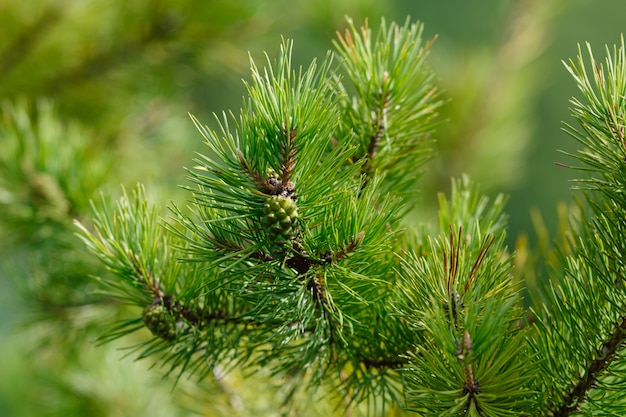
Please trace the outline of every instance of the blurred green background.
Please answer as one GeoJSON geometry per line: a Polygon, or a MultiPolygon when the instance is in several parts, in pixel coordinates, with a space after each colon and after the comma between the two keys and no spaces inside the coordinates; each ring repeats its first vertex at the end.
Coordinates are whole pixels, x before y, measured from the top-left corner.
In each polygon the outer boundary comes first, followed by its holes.
{"type": "MultiPolygon", "coordinates": [[[[88,200],[100,191],[119,194],[119,184],[129,187],[142,180],[154,200],[165,205],[169,200],[184,201],[186,195],[176,186],[185,182],[184,166],[192,165],[193,152],[203,150],[202,141],[189,119],[188,112],[211,125],[212,112],[238,111],[244,90],[241,80],[249,78],[249,53],[255,60],[276,56],[282,36],[294,39],[296,60],[303,65],[324,56],[337,32],[345,30],[345,15],[376,28],[382,18],[404,22],[407,17],[424,22],[426,39],[437,37],[429,59],[446,102],[436,136],[437,157],[428,165],[415,222],[433,221],[436,192],[448,190],[450,178],[465,173],[478,180],[489,194],[509,193],[510,247],[520,235],[534,236],[531,209],[538,210],[552,234],[557,226],[557,202],[570,201],[572,172],[553,163],[571,161],[556,150],[573,151],[577,145],[561,131],[561,121],[568,120],[568,100],[576,93],[574,83],[560,61],[576,57],[578,43],[590,42],[599,57],[605,44],[617,44],[624,29],[625,0],[444,0],[440,1],[308,0],[242,1],[140,0],[3,0],[0,4],[0,113],[6,125],[13,106],[33,115],[46,112],[34,104],[43,99],[52,105],[51,114],[61,131],[79,129],[74,135],[92,145],[90,161],[106,161],[109,175],[76,199],[74,217],[89,218],[88,200]]],[[[51,288],[83,264],[58,267],[54,277],[48,265],[68,247],[73,231],[62,220],[46,242],[32,238],[41,231],[29,220],[16,229],[11,207],[22,199],[26,169],[15,160],[15,167],[0,165],[5,181],[0,183],[0,234],[3,263],[0,272],[0,416],[56,415],[184,415],[170,400],[171,381],[163,381],[146,370],[149,364],[123,359],[115,348],[126,344],[94,348],[97,323],[114,314],[105,306],[77,311],[80,302],[67,307],[37,302],[52,299],[37,286],[42,280],[51,288]],[[54,318],[52,326],[42,325],[41,317],[54,318]],[[67,334],[68,322],[77,329],[67,334]],[[61,354],[70,345],[75,350],[61,354]]],[[[228,400],[209,407],[205,401],[182,407],[191,415],[278,415],[278,411],[244,390],[240,378],[203,388],[190,383],[176,390],[196,399],[219,394],[228,400]]],[[[279,388],[269,388],[269,396],[279,395],[279,388]]],[[[9,141],[5,128],[1,141],[9,141]]]]}

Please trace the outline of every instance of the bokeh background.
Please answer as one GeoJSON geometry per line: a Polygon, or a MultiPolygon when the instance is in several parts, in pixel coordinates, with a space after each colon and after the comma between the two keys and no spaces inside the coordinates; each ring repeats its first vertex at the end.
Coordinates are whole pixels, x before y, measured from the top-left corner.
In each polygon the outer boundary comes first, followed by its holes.
{"type": "MultiPolygon", "coordinates": [[[[578,45],[590,42],[600,57],[605,44],[617,44],[626,28],[625,0],[293,0],[132,0],[1,0],[0,9],[0,115],[5,126],[15,124],[13,114],[47,115],[60,136],[77,137],[99,151],[83,161],[108,161],[107,180],[88,189],[78,216],[88,216],[88,201],[96,192],[119,193],[121,183],[129,188],[138,181],[144,182],[154,201],[184,201],[185,196],[178,186],[186,181],[183,166],[191,166],[194,152],[203,150],[202,140],[189,119],[188,112],[210,125],[213,113],[239,109],[244,91],[241,79],[249,79],[249,56],[257,60],[276,56],[282,37],[294,39],[295,60],[303,65],[326,56],[336,32],[346,29],[345,15],[376,28],[382,18],[403,22],[409,17],[424,22],[426,39],[437,37],[429,58],[446,105],[442,109],[437,133],[436,158],[428,165],[413,222],[432,222],[437,193],[448,190],[451,178],[466,173],[482,184],[487,194],[509,194],[510,247],[523,235],[533,242],[540,217],[548,233],[556,233],[558,203],[570,201],[572,171],[553,163],[573,161],[557,150],[572,152],[577,145],[561,131],[563,121],[568,121],[568,100],[578,92],[562,61],[576,57],[578,45]]],[[[57,224],[44,244],[37,224],[23,220],[17,228],[11,207],[23,202],[25,166],[0,164],[0,248],[0,416],[280,415],[287,412],[275,405],[282,389],[261,376],[246,380],[237,375],[220,378],[217,384],[180,383],[172,396],[172,381],[149,369],[150,364],[122,358],[121,343],[95,347],[97,324],[114,314],[104,305],[80,309],[94,300],[85,298],[66,307],[53,289],[83,265],[50,264],[64,253],[73,232],[57,224]],[[261,384],[266,395],[256,395],[261,384]]],[[[330,415],[303,400],[299,415],[330,415]]],[[[78,172],[95,176],[86,165],[78,172]]],[[[9,141],[6,127],[0,141],[9,141]]]]}

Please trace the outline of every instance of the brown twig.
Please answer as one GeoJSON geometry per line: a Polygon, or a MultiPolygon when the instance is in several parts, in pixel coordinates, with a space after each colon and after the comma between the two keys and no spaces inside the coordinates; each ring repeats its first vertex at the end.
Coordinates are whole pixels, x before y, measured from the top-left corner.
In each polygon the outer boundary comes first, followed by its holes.
{"type": "MultiPolygon", "coordinates": [[[[376,156],[380,144],[380,140],[384,135],[387,128],[386,124],[387,116],[387,111],[390,105],[391,97],[390,91],[384,92],[381,87],[378,92],[379,98],[379,104],[375,111],[375,116],[372,125],[374,129],[374,133],[370,136],[368,146],[367,152],[364,158],[362,169],[365,179],[362,188],[365,188],[369,180],[373,166],[373,160],[376,156]]],[[[388,78],[387,71],[383,75],[382,86],[386,86],[388,78]]]]}
{"type": "Polygon", "coordinates": [[[384,358],[380,357],[374,358],[367,358],[363,356],[357,357],[361,363],[368,369],[376,369],[380,370],[385,369],[399,369],[409,364],[409,359],[401,356],[398,356],[394,358],[384,358]]]}
{"type": "Polygon", "coordinates": [[[355,252],[357,247],[362,241],[364,237],[365,231],[360,231],[356,237],[351,237],[347,245],[339,250],[334,254],[328,253],[324,257],[329,263],[334,261],[341,260],[345,258],[350,254],[355,252]]]}
{"type": "Polygon", "coordinates": [[[281,169],[280,178],[283,185],[286,189],[293,189],[293,185],[290,180],[296,161],[295,155],[296,157],[297,148],[294,143],[297,132],[297,128],[286,129],[288,128],[284,125],[283,127],[285,138],[285,142],[283,142],[281,152],[281,169]]]}
{"type": "Polygon", "coordinates": [[[495,241],[495,237],[488,234],[480,248],[478,256],[475,261],[471,269],[469,277],[465,285],[464,291],[467,292],[470,286],[474,281],[478,271],[485,259],[488,251],[495,241]]]}
{"type": "Polygon", "coordinates": [[[249,165],[245,159],[243,154],[238,150],[236,155],[239,162],[246,175],[255,183],[260,191],[265,192],[269,191],[269,185],[267,181],[262,177],[258,171],[254,169],[249,165]]]}
{"type": "MultiPolygon", "coordinates": [[[[470,356],[473,346],[471,339],[470,333],[466,330],[463,335],[463,338],[459,341],[459,345],[456,356],[459,361],[465,365],[464,371],[465,373],[465,378],[463,388],[463,394],[468,396],[466,404],[467,409],[471,403],[475,401],[476,397],[480,392],[480,383],[475,379],[472,366],[472,361],[470,356]]],[[[482,415],[481,409],[476,403],[475,405],[476,409],[479,414],[482,415]]]]}
{"type": "Polygon", "coordinates": [[[448,259],[446,250],[444,248],[443,254],[444,272],[448,295],[450,295],[454,289],[459,269],[460,247],[460,243],[462,231],[462,226],[459,227],[457,239],[455,243],[455,236],[451,225],[449,225],[449,243],[450,251],[448,259]]]}
{"type": "Polygon", "coordinates": [[[585,373],[578,382],[568,393],[564,395],[561,404],[553,410],[550,415],[557,417],[565,417],[578,410],[579,406],[583,403],[588,392],[593,389],[599,377],[618,352],[618,349],[623,345],[626,340],[626,315],[621,317],[621,322],[617,324],[615,330],[611,336],[602,346],[597,353],[596,357],[591,362],[587,368],[585,373]]]}

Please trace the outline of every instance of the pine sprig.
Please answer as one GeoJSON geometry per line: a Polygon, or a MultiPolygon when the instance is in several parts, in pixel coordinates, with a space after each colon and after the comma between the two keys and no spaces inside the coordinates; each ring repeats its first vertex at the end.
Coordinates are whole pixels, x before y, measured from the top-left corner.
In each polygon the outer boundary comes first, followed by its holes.
{"type": "Polygon", "coordinates": [[[599,64],[595,59],[590,45],[588,44],[589,65],[585,62],[580,47],[577,62],[571,61],[565,67],[570,72],[583,96],[583,100],[572,98],[572,116],[579,122],[580,129],[565,123],[565,130],[584,147],[575,156],[584,165],[578,169],[587,170],[600,174],[581,181],[587,186],[608,193],[608,197],[615,200],[617,196],[610,189],[620,190],[626,183],[626,174],[622,168],[626,158],[625,115],[626,101],[626,56],[624,50],[624,39],[622,38],[621,47],[614,46],[613,50],[606,49],[607,56],[604,64],[599,64]]]}
{"type": "MultiPolygon", "coordinates": [[[[553,410],[556,415],[568,415],[583,407],[589,396],[594,396],[594,391],[609,374],[611,361],[618,359],[615,355],[621,348],[616,338],[624,338],[620,328],[623,308],[623,290],[619,284],[620,276],[615,274],[614,265],[604,251],[602,242],[590,226],[585,226],[574,248],[576,253],[567,257],[565,267],[566,277],[556,286],[549,288],[544,296],[547,302],[546,309],[538,314],[537,330],[531,341],[544,377],[537,380],[543,383],[537,390],[542,393],[541,400],[546,402],[541,406],[553,410]]],[[[611,407],[611,401],[603,401],[604,405],[611,407]]]]}
{"type": "Polygon", "coordinates": [[[359,31],[349,19],[349,28],[343,35],[339,33],[335,45],[342,59],[341,65],[350,83],[350,87],[341,85],[342,117],[337,140],[350,141],[356,145],[353,161],[358,161],[367,179],[378,170],[386,175],[386,189],[398,194],[413,190],[419,174],[418,167],[430,158],[430,135],[434,126],[438,108],[441,104],[437,97],[432,74],[424,63],[432,42],[424,44],[422,40],[423,25],[413,24],[407,19],[403,27],[394,23],[387,25],[383,19],[378,33],[374,36],[366,23],[359,31]]]}
{"type": "Polygon", "coordinates": [[[546,305],[539,315],[538,328],[532,340],[532,346],[542,370],[539,387],[541,407],[553,415],[564,416],[589,411],[620,415],[626,412],[622,401],[614,401],[619,395],[611,387],[625,382],[623,374],[615,373],[612,369],[623,369],[624,362],[620,355],[624,340],[623,326],[626,295],[624,291],[625,251],[623,235],[626,230],[626,201],[623,191],[626,186],[626,166],[623,127],[626,123],[626,55],[623,38],[621,45],[607,50],[605,64],[598,64],[588,44],[588,61],[583,57],[580,48],[577,63],[571,62],[566,66],[582,93],[583,99],[572,99],[572,114],[578,123],[578,128],[566,124],[566,131],[585,148],[572,155],[584,165],[576,168],[587,175],[576,182],[586,191],[584,195],[589,205],[576,228],[581,232],[573,241],[571,254],[563,258],[565,277],[545,290],[546,305]]]}
{"type": "Polygon", "coordinates": [[[400,273],[406,279],[401,283],[398,307],[401,315],[407,319],[419,342],[408,354],[409,362],[404,368],[407,381],[405,392],[409,409],[428,415],[478,415],[501,416],[522,415],[531,402],[532,392],[530,388],[531,374],[525,370],[527,357],[523,333],[516,322],[522,317],[518,296],[511,282],[512,266],[503,249],[505,221],[502,216],[502,199],[498,198],[491,203],[484,197],[475,198],[467,191],[476,187],[466,179],[454,187],[450,199],[441,198],[440,219],[454,220],[444,228],[442,224],[439,238],[430,240],[420,254],[408,254],[403,260],[400,273]]]}
{"type": "Polygon", "coordinates": [[[167,232],[162,223],[158,206],[149,204],[142,186],[137,186],[132,195],[124,194],[113,211],[104,204],[94,208],[95,216],[93,233],[79,223],[80,237],[94,254],[100,258],[114,276],[101,278],[101,282],[108,287],[110,296],[142,308],[141,317],[122,320],[103,335],[102,341],[106,342],[139,330],[142,324],[154,334],[152,339],[135,347],[141,358],[159,355],[163,365],[169,365],[171,371],[205,374],[211,372],[206,363],[234,363],[249,356],[249,352],[227,360],[230,352],[238,347],[244,326],[262,326],[263,324],[240,315],[242,308],[236,305],[224,290],[211,285],[199,263],[179,262],[179,258],[185,255],[179,250],[185,246],[177,234],[167,232]],[[219,329],[219,336],[214,332],[219,329]]]}
{"type": "MultiPolygon", "coordinates": [[[[79,236],[90,251],[96,255],[117,278],[109,279],[108,283],[119,288],[126,288],[128,301],[136,301],[137,297],[144,302],[149,299],[162,297],[165,292],[174,291],[180,271],[180,266],[173,257],[173,243],[165,233],[160,224],[158,207],[147,203],[144,187],[137,186],[131,198],[125,191],[113,212],[104,201],[100,208],[95,206],[94,231],[90,231],[77,220],[76,224],[81,232],[79,236]]],[[[126,297],[121,294],[115,294],[119,297],[126,297]]]]}
{"type": "Polygon", "coordinates": [[[268,56],[265,70],[260,70],[252,60],[252,83],[246,83],[249,100],[245,102],[242,112],[241,132],[242,142],[240,150],[243,158],[251,169],[263,176],[272,172],[277,173],[283,187],[289,187],[288,182],[292,180],[296,182],[302,177],[307,177],[317,170],[316,164],[320,162],[326,151],[331,135],[338,121],[337,100],[333,83],[329,82],[328,74],[331,62],[330,55],[320,66],[314,60],[306,70],[293,68],[291,60],[293,42],[285,41],[282,45],[278,61],[273,64],[268,56]]]}
{"type": "Polygon", "coordinates": [[[192,258],[218,268],[217,281],[208,285],[228,290],[248,309],[246,315],[262,325],[246,331],[248,343],[262,350],[258,363],[276,367],[276,371],[292,373],[299,369],[310,369],[314,382],[336,373],[346,375],[337,381],[339,390],[353,401],[362,401],[378,390],[386,393],[382,397],[400,402],[397,368],[405,362],[402,357],[408,346],[401,336],[405,327],[385,311],[397,277],[389,273],[398,260],[388,256],[394,235],[399,231],[398,214],[402,201],[381,195],[379,178],[361,179],[359,164],[346,164],[354,151],[349,141],[328,147],[337,134],[340,107],[334,81],[330,83],[326,64],[318,71],[315,62],[305,71],[294,72],[291,68],[290,44],[285,44],[276,65],[269,62],[263,72],[253,64],[253,82],[247,86],[250,97],[232,131],[225,118],[220,124],[220,134],[197,124],[211,150],[210,156],[202,156],[197,160],[199,169],[190,173],[200,188],[194,191],[200,220],[179,216],[179,221],[190,233],[185,236],[192,258]],[[260,229],[276,224],[266,216],[290,216],[297,211],[298,219],[280,243],[260,229]]]}
{"type": "Polygon", "coordinates": [[[441,192],[438,197],[439,207],[438,220],[439,230],[444,231],[452,224],[462,227],[464,232],[470,236],[476,233],[482,238],[487,234],[500,234],[506,231],[507,217],[503,210],[507,200],[505,194],[498,194],[493,201],[482,193],[479,185],[471,181],[469,176],[465,175],[458,179],[453,180],[451,184],[451,194],[449,198],[441,192]]]}

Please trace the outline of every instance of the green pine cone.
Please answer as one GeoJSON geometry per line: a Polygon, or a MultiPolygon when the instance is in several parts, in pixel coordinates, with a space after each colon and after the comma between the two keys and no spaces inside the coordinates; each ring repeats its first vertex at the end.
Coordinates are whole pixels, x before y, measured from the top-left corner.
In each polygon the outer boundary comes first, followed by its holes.
{"type": "Polygon", "coordinates": [[[154,335],[168,341],[174,340],[176,337],[176,323],[174,318],[168,310],[161,304],[153,304],[146,307],[143,311],[143,321],[145,325],[152,333],[154,335]]]}
{"type": "Polygon", "coordinates": [[[295,224],[298,218],[298,215],[296,203],[291,198],[279,195],[275,195],[267,199],[264,205],[263,210],[264,214],[263,221],[268,237],[276,243],[283,244],[293,238],[295,233],[295,224]]]}

